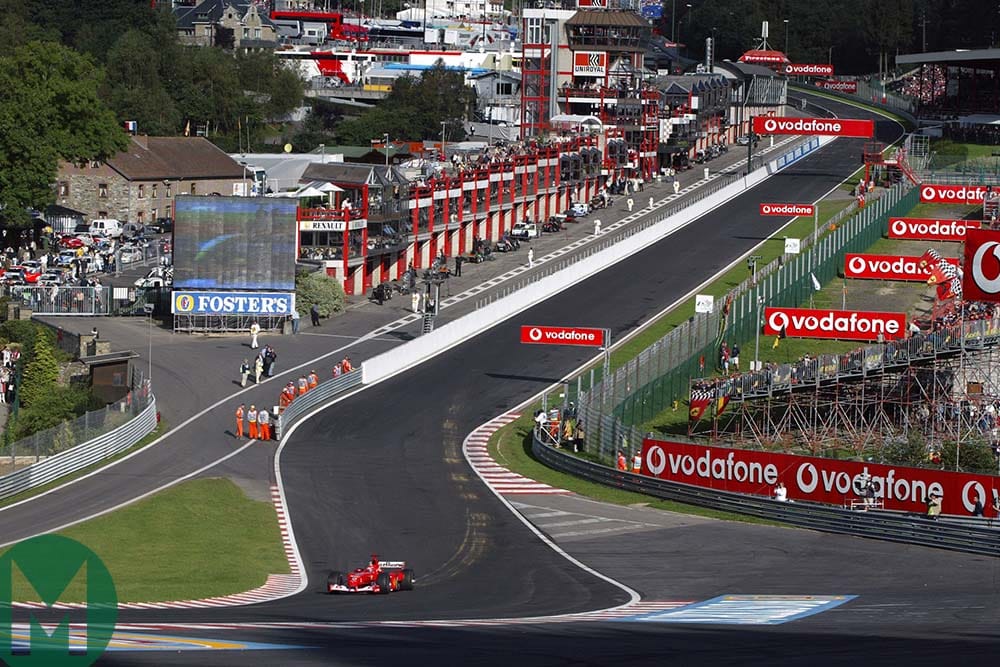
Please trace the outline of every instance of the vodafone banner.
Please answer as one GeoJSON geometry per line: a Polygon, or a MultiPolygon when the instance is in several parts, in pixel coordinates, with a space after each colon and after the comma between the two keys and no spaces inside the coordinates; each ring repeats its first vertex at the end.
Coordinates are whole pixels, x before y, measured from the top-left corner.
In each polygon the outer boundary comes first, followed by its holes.
{"type": "Polygon", "coordinates": [[[904,338],[906,318],[905,313],[891,313],[879,312],[767,307],[765,311],[764,334],[769,335],[777,335],[783,330],[788,337],[801,337],[866,341],[877,341],[880,333],[885,341],[904,338]]]}
{"type": "Polygon", "coordinates": [[[888,237],[894,239],[907,239],[941,241],[964,241],[966,237],[966,230],[970,228],[977,228],[981,227],[981,221],[969,220],[944,220],[913,218],[890,218],[888,225],[888,237]]]}
{"type": "MultiPolygon", "coordinates": [[[[926,282],[931,273],[932,266],[919,267],[919,257],[913,256],[887,255],[872,255],[848,253],[845,257],[844,277],[851,279],[870,279],[917,282],[926,282]]],[[[946,258],[947,262],[957,267],[960,263],[957,258],[946,258]]]]}
{"type": "Polygon", "coordinates": [[[857,81],[847,80],[832,80],[819,81],[815,83],[818,87],[829,90],[851,94],[856,94],[858,89],[858,85],[857,81]]]}
{"type": "Polygon", "coordinates": [[[874,124],[873,120],[846,119],[805,118],[753,117],[753,132],[761,134],[796,135],[816,135],[869,138],[873,136],[874,124]]]}
{"type": "Polygon", "coordinates": [[[965,245],[963,283],[963,295],[966,300],[1000,302],[1000,232],[988,230],[970,229],[967,235],[965,245]]]}
{"type": "Polygon", "coordinates": [[[920,202],[925,203],[938,203],[972,205],[979,205],[983,203],[985,195],[989,188],[988,186],[939,185],[925,184],[920,187],[920,202]]]}
{"type": "Polygon", "coordinates": [[[785,65],[785,75],[810,76],[832,76],[834,72],[833,64],[790,64],[785,65]]]}
{"type": "Polygon", "coordinates": [[[773,496],[774,485],[781,481],[786,486],[788,499],[842,505],[846,500],[858,498],[865,479],[871,478],[877,498],[883,500],[885,509],[921,513],[927,512],[925,500],[930,493],[942,496],[942,513],[969,517],[977,499],[981,501],[987,517],[998,515],[991,505],[1000,485],[998,477],[900,466],[896,466],[669,442],[647,439],[643,441],[641,474],[670,481],[738,493],[773,496]]]}
{"type": "Polygon", "coordinates": [[[784,217],[791,216],[813,216],[815,212],[815,206],[811,204],[792,204],[770,203],[761,203],[759,209],[760,215],[765,216],[780,216],[784,217]]]}
{"type": "Polygon", "coordinates": [[[606,330],[597,328],[537,326],[521,326],[520,337],[520,342],[528,344],[567,345],[601,347],[605,345],[606,330]]]}

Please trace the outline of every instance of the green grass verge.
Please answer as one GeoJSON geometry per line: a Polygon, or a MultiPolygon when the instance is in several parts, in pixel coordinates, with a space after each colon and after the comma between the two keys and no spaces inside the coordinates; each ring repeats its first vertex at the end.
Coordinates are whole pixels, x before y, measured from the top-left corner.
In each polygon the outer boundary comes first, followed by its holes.
{"type": "Polygon", "coordinates": [[[999,150],[995,146],[956,142],[949,139],[933,139],[930,144],[930,148],[933,154],[932,161],[932,169],[947,169],[964,165],[994,170],[1000,167],[1000,157],[994,156],[994,152],[999,150]]]}
{"type": "Polygon", "coordinates": [[[820,97],[836,101],[865,109],[891,119],[897,122],[908,130],[913,129],[913,124],[905,118],[893,112],[880,107],[869,104],[859,100],[847,99],[810,88],[804,88],[793,85],[789,85],[789,89],[808,93],[820,97]]]}
{"type": "Polygon", "coordinates": [[[45,484],[4,499],[0,503],[0,508],[5,507],[38,495],[79,478],[121,459],[149,445],[167,431],[165,422],[161,421],[154,430],[131,447],[107,459],[98,462],[45,484]]]}
{"type": "MultiPolygon", "coordinates": [[[[148,602],[197,599],[238,593],[261,586],[270,573],[288,573],[288,568],[273,506],[270,502],[251,501],[236,484],[226,479],[199,479],[180,484],[115,512],[67,529],[59,534],[78,541],[90,548],[104,561],[114,579],[120,602],[148,602]]],[[[85,602],[85,578],[77,577],[60,597],[61,602],[85,602]]],[[[26,583],[15,579],[14,600],[27,601],[37,596],[26,583]]]]}
{"type": "Polygon", "coordinates": [[[554,470],[533,458],[531,451],[532,414],[529,410],[524,415],[493,434],[488,444],[488,451],[498,463],[530,478],[604,502],[620,505],[641,504],[658,509],[711,518],[758,524],[779,525],[774,522],[753,517],[713,510],[677,502],[657,499],[646,495],[615,489],[554,470]]]}

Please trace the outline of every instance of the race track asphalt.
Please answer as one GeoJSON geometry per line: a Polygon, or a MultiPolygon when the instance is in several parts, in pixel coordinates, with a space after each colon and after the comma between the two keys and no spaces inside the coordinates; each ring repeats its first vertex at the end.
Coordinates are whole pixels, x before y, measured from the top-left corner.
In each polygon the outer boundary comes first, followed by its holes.
{"type": "Polygon", "coordinates": [[[461,456],[461,439],[475,427],[563,377],[587,358],[588,353],[571,348],[523,346],[517,342],[521,324],[567,324],[608,327],[615,340],[688,292],[778,229],[786,220],[759,217],[758,201],[815,201],[858,168],[861,140],[839,140],[644,251],[436,358],[331,407],[302,424],[288,441],[280,462],[293,527],[310,581],[308,590],[294,598],[249,608],[210,612],[129,612],[124,619],[172,618],[261,619],[284,614],[325,620],[513,617],[575,612],[615,605],[628,599],[620,590],[574,567],[546,546],[480,485],[461,456]],[[391,560],[405,560],[418,572],[420,595],[391,596],[388,601],[367,596],[329,598],[320,594],[328,572],[364,563],[373,551],[391,560]]]}

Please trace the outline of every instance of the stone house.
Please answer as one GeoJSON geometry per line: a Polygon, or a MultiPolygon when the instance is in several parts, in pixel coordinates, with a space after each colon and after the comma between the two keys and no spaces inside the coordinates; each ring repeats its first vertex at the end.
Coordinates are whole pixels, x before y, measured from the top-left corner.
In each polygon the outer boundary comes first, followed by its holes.
{"type": "Polygon", "coordinates": [[[205,0],[192,7],[180,6],[175,8],[176,24],[181,44],[197,46],[218,46],[229,49],[255,50],[264,49],[274,49],[277,45],[277,29],[264,8],[248,0],[205,0]]]}
{"type": "Polygon", "coordinates": [[[56,204],[85,213],[87,221],[97,218],[112,218],[126,222],[149,223],[160,217],[173,217],[173,198],[179,194],[204,195],[244,195],[250,192],[250,178],[245,169],[204,137],[157,137],[133,136],[128,149],[110,158],[105,162],[95,161],[83,164],[60,163],[56,184],[56,204]]]}

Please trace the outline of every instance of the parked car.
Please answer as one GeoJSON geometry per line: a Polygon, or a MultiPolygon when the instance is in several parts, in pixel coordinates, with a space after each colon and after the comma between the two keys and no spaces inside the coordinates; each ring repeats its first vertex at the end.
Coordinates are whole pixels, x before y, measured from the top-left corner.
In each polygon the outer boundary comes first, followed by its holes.
{"type": "Polygon", "coordinates": [[[529,239],[538,237],[539,235],[538,225],[531,222],[519,222],[514,225],[510,232],[510,235],[515,238],[522,239],[529,239]]]}
{"type": "Polygon", "coordinates": [[[133,238],[141,235],[144,230],[144,226],[140,224],[129,222],[122,227],[122,238],[133,238]]]}
{"type": "Polygon", "coordinates": [[[82,239],[78,236],[63,236],[59,241],[59,246],[63,248],[74,249],[82,247],[86,245],[82,239]]]}
{"type": "Polygon", "coordinates": [[[590,209],[589,205],[583,202],[574,202],[566,212],[576,218],[584,217],[590,213],[590,209]]]}
{"type": "Polygon", "coordinates": [[[72,249],[65,249],[60,251],[56,259],[56,266],[62,267],[70,265],[77,256],[76,251],[72,249]]]}
{"type": "Polygon", "coordinates": [[[66,284],[66,273],[60,270],[49,270],[42,274],[36,283],[43,286],[56,286],[66,284]]]}
{"type": "Polygon", "coordinates": [[[174,223],[173,218],[167,217],[159,217],[154,222],[147,226],[152,231],[158,234],[165,233],[169,233],[173,231],[174,223]]]}
{"type": "Polygon", "coordinates": [[[134,247],[125,247],[120,250],[119,255],[120,262],[124,265],[142,261],[144,258],[142,250],[134,247]]]}
{"type": "Polygon", "coordinates": [[[90,233],[96,236],[104,236],[112,238],[120,238],[123,233],[123,225],[119,220],[113,219],[96,219],[91,221],[90,233]]]}
{"type": "Polygon", "coordinates": [[[742,146],[746,146],[750,144],[751,138],[747,135],[742,135],[736,139],[736,144],[742,146]]]}

